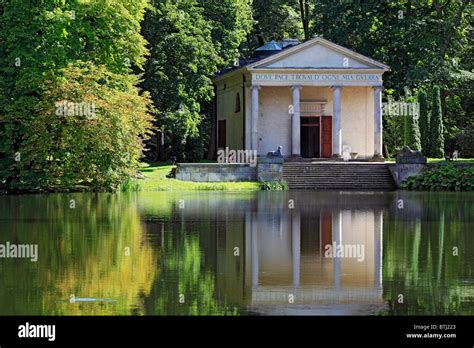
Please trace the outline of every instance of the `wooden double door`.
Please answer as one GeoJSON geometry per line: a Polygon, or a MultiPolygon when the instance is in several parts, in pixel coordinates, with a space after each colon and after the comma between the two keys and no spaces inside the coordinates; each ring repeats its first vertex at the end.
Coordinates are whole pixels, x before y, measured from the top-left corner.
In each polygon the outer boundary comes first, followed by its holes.
{"type": "Polygon", "coordinates": [[[301,128],[300,132],[301,146],[301,156],[304,158],[330,158],[332,154],[332,116],[302,116],[300,124],[301,128]]]}

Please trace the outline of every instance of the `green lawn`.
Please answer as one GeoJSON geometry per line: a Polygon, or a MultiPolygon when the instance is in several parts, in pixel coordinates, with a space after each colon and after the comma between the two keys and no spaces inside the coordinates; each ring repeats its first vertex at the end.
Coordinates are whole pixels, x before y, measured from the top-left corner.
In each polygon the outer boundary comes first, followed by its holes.
{"type": "MultiPolygon", "coordinates": [[[[428,163],[467,163],[474,164],[474,158],[460,158],[456,160],[452,161],[446,161],[445,159],[437,158],[429,158],[427,159],[428,163]]],[[[385,161],[387,162],[391,162],[395,163],[396,159],[397,158],[389,158],[385,161]]]]}
{"type": "Polygon", "coordinates": [[[214,183],[204,183],[190,182],[167,178],[167,174],[171,171],[174,166],[168,163],[153,163],[155,164],[145,165],[140,170],[147,178],[143,180],[138,180],[138,182],[142,191],[256,191],[261,190],[261,184],[257,182],[236,182],[214,183]]]}
{"type": "Polygon", "coordinates": [[[445,159],[433,158],[428,158],[428,163],[469,163],[474,164],[474,158],[460,158],[456,160],[450,161],[446,161],[445,159]]]}

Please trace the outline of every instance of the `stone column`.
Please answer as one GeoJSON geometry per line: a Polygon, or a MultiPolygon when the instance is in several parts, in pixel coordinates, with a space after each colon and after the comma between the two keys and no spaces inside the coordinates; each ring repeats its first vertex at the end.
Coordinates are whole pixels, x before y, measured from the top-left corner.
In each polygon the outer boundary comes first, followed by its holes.
{"type": "Polygon", "coordinates": [[[341,102],[342,86],[333,86],[333,135],[333,158],[340,158],[342,155],[342,135],[341,106],[341,102]]]}
{"type": "Polygon", "coordinates": [[[293,108],[292,123],[292,150],[291,152],[292,156],[299,157],[301,156],[301,152],[300,147],[301,143],[300,138],[300,91],[302,86],[296,85],[291,87],[292,91],[292,104],[293,108]]]}
{"type": "Polygon", "coordinates": [[[374,159],[383,160],[382,149],[382,86],[373,87],[374,91],[374,159]]]}
{"type": "Polygon", "coordinates": [[[251,149],[253,150],[257,150],[258,152],[258,128],[259,106],[259,91],[261,87],[259,86],[254,85],[253,87],[252,85],[252,102],[251,125],[251,149]]]}

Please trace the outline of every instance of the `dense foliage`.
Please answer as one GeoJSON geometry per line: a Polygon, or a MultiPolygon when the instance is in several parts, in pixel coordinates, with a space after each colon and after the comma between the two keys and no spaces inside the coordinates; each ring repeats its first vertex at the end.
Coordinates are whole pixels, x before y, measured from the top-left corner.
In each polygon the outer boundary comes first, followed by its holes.
{"type": "Polygon", "coordinates": [[[462,155],[470,158],[474,157],[474,122],[467,127],[467,128],[462,131],[458,138],[462,155]]]}
{"type": "Polygon", "coordinates": [[[12,0],[0,2],[0,189],[11,191],[38,189],[48,190],[57,185],[62,187],[92,180],[95,188],[108,189],[127,173],[131,173],[139,155],[137,147],[140,141],[136,137],[143,132],[142,124],[137,124],[138,119],[147,119],[143,113],[149,105],[147,98],[139,98],[139,91],[133,86],[138,80],[130,75],[132,66],[140,67],[144,64],[147,51],[144,40],[140,33],[140,25],[147,4],[146,0],[131,1],[126,0],[106,1],[99,0],[83,1],[38,1],[12,0]],[[93,121],[87,122],[78,118],[54,117],[56,104],[61,101],[79,104],[91,108],[92,101],[97,103],[99,117],[93,121]],[[114,134],[122,135],[114,142],[107,138],[114,134]],[[119,162],[118,158],[128,154],[130,160],[119,162]],[[80,70],[65,70],[72,65],[80,70]],[[102,131],[94,131],[94,127],[102,127],[102,131]],[[89,169],[78,167],[93,164],[89,169]],[[81,163],[87,157],[91,162],[81,163]],[[54,150],[54,145],[63,146],[54,150]],[[88,65],[76,64],[82,61],[88,65]],[[129,131],[138,125],[136,131],[129,131]]]}
{"type": "Polygon", "coordinates": [[[277,182],[273,182],[263,181],[261,185],[262,190],[267,191],[284,191],[288,190],[288,183],[284,181],[277,182]]]}
{"type": "MultiPolygon", "coordinates": [[[[405,129],[405,143],[410,149],[420,151],[421,149],[421,139],[419,123],[419,115],[415,113],[416,114],[405,116],[405,120],[404,120],[406,124],[405,129]]],[[[415,103],[416,99],[413,97],[411,97],[411,103],[415,103]]]]}
{"type": "Polygon", "coordinates": [[[416,104],[417,98],[411,95],[411,91],[407,89],[404,96],[401,96],[398,101],[395,101],[392,95],[388,95],[388,101],[386,104],[396,103],[399,105],[395,109],[396,111],[393,115],[389,106],[384,109],[384,145],[386,154],[390,157],[394,157],[398,151],[407,146],[413,150],[421,150],[422,148],[421,143],[420,124],[420,116],[416,104]]]}
{"type": "Polygon", "coordinates": [[[91,63],[75,63],[59,71],[63,76],[59,79],[45,79],[44,90],[36,109],[36,116],[30,124],[30,134],[27,138],[22,149],[22,154],[27,160],[17,162],[17,167],[20,174],[18,189],[34,188],[69,188],[79,184],[91,187],[95,190],[115,189],[134,174],[143,150],[142,139],[146,138],[151,125],[151,117],[148,113],[152,101],[146,95],[140,96],[137,89],[138,79],[132,75],[124,75],[111,73],[103,66],[98,67],[91,63]],[[57,100],[66,100],[70,103],[83,103],[92,109],[80,115],[63,112],[63,103],[58,104],[57,100]]]}
{"type": "Polygon", "coordinates": [[[303,39],[303,27],[300,19],[301,17],[297,1],[279,0],[253,0],[253,15],[255,19],[255,24],[251,33],[250,38],[247,44],[248,49],[245,53],[250,54],[252,50],[272,40],[281,40],[285,38],[294,38],[303,39]]]}
{"type": "Polygon", "coordinates": [[[430,157],[440,158],[444,157],[444,132],[442,112],[441,107],[440,90],[438,86],[434,86],[433,91],[433,104],[431,117],[430,122],[430,136],[431,150],[429,154],[430,157]]]}
{"type": "Polygon", "coordinates": [[[143,87],[150,92],[158,110],[157,123],[165,132],[169,149],[166,156],[175,156],[179,161],[188,160],[194,161],[202,159],[210,130],[209,119],[205,112],[212,99],[214,91],[211,79],[219,69],[232,64],[239,55],[238,48],[251,28],[252,18],[248,0],[229,0],[223,1],[207,0],[203,1],[187,0],[153,0],[144,20],[142,32],[150,45],[150,56],[146,65],[143,87]]]}
{"type": "Polygon", "coordinates": [[[430,128],[430,115],[431,117],[430,111],[428,105],[427,95],[425,91],[421,90],[418,94],[419,112],[420,112],[419,117],[419,125],[421,141],[421,147],[424,153],[427,154],[426,150],[430,148],[430,138],[429,134],[430,128]]]}
{"type": "Polygon", "coordinates": [[[467,166],[465,167],[453,165],[440,165],[436,166],[428,167],[421,175],[409,177],[406,181],[402,182],[401,188],[412,190],[439,191],[445,190],[456,191],[474,191],[474,166],[467,166]]]}

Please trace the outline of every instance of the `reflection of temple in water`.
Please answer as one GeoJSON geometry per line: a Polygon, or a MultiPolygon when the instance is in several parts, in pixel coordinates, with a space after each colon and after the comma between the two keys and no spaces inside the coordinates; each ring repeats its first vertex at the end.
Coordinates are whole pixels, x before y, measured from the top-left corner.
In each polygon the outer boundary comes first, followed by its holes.
{"type": "Polygon", "coordinates": [[[384,306],[382,295],[382,259],[383,197],[367,197],[369,202],[354,201],[350,195],[335,202],[319,201],[296,202],[294,210],[287,207],[288,201],[270,202],[263,197],[250,211],[242,212],[242,224],[219,222],[216,227],[217,249],[217,288],[219,300],[243,304],[252,312],[271,314],[354,314],[370,311],[376,312],[384,306]],[[327,257],[328,245],[353,247],[354,252],[358,246],[359,255],[351,254],[340,257],[327,257]],[[239,247],[239,257],[235,256],[235,247],[239,247]]]}

